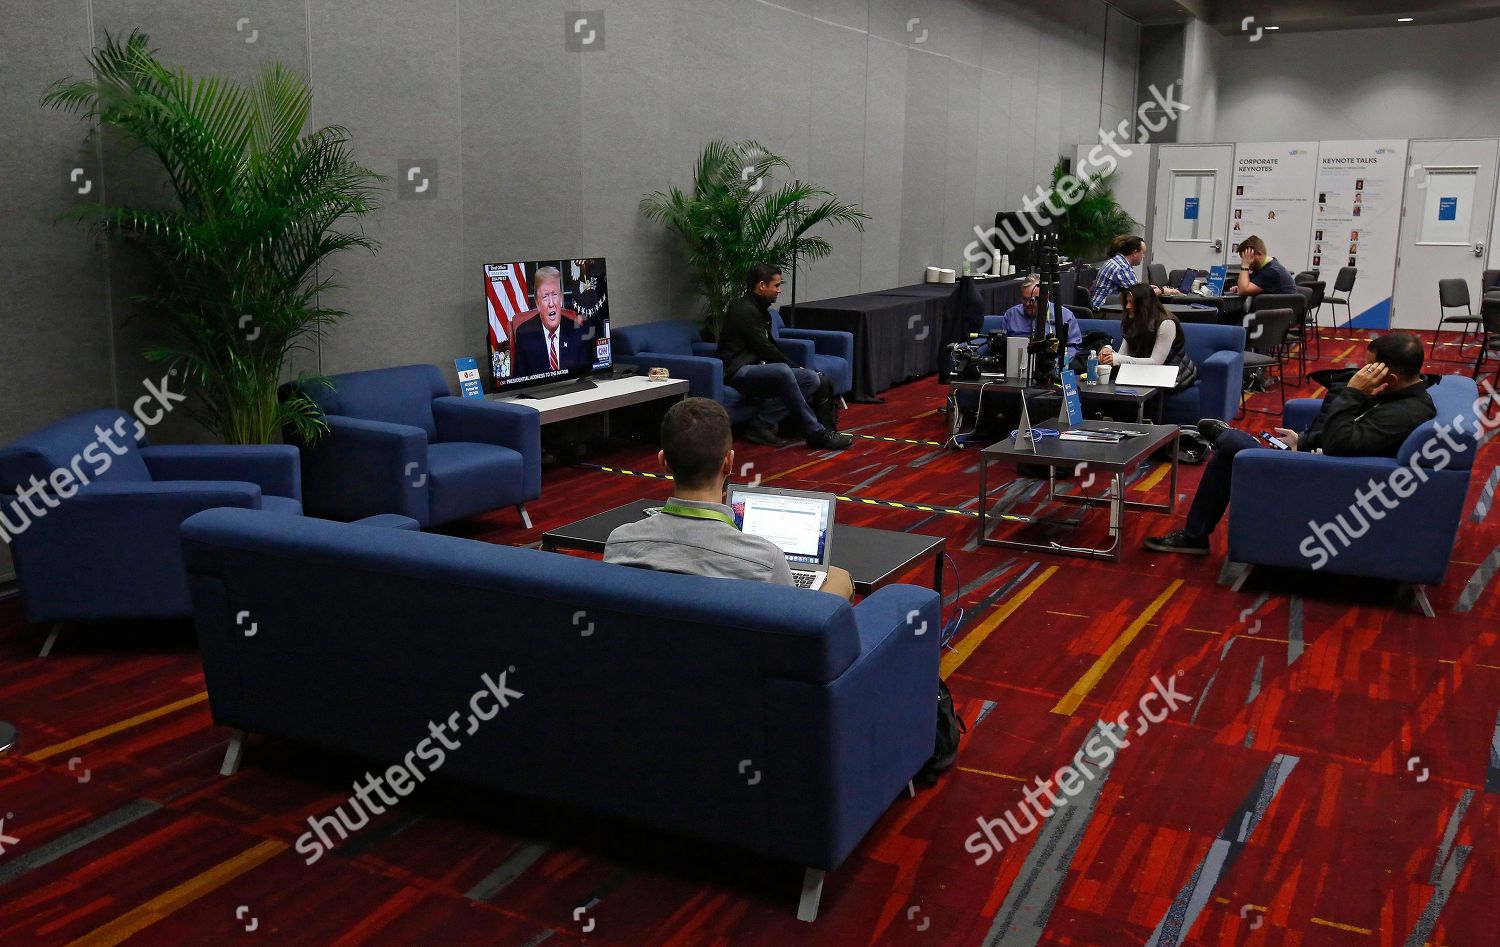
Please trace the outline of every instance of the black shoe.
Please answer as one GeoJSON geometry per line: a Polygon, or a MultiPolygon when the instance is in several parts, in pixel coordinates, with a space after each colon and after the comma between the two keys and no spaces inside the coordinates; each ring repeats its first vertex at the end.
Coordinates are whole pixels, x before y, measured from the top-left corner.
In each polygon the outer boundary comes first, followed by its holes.
{"type": "Polygon", "coordinates": [[[743,439],[752,443],[775,448],[787,446],[791,442],[782,438],[770,429],[760,424],[750,424],[744,430],[742,435],[743,439]]]}
{"type": "Polygon", "coordinates": [[[1226,431],[1230,430],[1232,426],[1221,420],[1209,418],[1200,420],[1197,424],[1198,433],[1211,445],[1215,445],[1219,437],[1226,431]]]}
{"type": "Polygon", "coordinates": [[[1147,538],[1143,543],[1145,548],[1156,552],[1179,553],[1198,555],[1206,555],[1211,551],[1207,540],[1193,540],[1184,529],[1177,529],[1163,536],[1147,538]]]}
{"type": "Polygon", "coordinates": [[[853,442],[852,436],[824,428],[804,438],[807,446],[820,449],[835,451],[841,451],[851,446],[853,442]]]}

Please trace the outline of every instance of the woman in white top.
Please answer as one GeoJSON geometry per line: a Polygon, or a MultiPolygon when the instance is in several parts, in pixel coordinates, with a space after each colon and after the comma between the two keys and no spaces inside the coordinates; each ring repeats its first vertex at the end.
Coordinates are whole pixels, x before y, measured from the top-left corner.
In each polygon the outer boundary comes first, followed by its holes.
{"type": "MultiPolygon", "coordinates": [[[[1186,352],[1184,330],[1177,316],[1163,307],[1150,286],[1140,284],[1127,288],[1123,296],[1122,345],[1117,353],[1108,345],[1098,354],[1100,364],[1112,365],[1137,364],[1174,365],[1178,367],[1177,384],[1173,391],[1181,391],[1192,385],[1197,375],[1196,367],[1186,352]]],[[[1153,414],[1160,415],[1162,400],[1155,398],[1153,414]]]]}

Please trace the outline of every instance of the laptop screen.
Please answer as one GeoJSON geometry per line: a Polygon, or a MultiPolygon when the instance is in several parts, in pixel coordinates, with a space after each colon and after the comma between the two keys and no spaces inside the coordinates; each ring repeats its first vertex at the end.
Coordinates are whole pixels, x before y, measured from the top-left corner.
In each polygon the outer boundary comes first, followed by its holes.
{"type": "Polygon", "coordinates": [[[1189,268],[1184,271],[1183,277],[1177,289],[1183,293],[1191,293],[1198,274],[1195,269],[1189,268]]]}
{"type": "Polygon", "coordinates": [[[790,564],[825,565],[830,515],[829,502],[822,497],[763,493],[747,490],[731,490],[730,501],[736,521],[744,533],[760,536],[771,541],[781,548],[790,564]]]}

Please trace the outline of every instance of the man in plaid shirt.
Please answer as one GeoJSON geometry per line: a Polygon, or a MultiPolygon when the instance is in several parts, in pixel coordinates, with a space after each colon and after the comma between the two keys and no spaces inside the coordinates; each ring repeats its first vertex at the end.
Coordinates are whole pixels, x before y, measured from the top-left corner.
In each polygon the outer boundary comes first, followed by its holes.
{"type": "Polygon", "coordinates": [[[1139,282],[1134,269],[1142,263],[1146,252],[1146,242],[1139,236],[1123,235],[1115,238],[1109,248],[1110,258],[1103,263],[1095,280],[1091,294],[1091,305],[1096,311],[1102,308],[1109,297],[1139,282]]]}

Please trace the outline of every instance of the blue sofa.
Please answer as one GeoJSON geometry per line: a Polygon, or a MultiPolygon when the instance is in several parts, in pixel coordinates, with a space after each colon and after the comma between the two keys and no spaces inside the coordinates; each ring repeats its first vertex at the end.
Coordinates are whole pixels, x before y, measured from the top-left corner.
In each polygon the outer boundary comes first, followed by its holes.
{"type": "MultiPolygon", "coordinates": [[[[723,362],[715,355],[717,344],[702,340],[702,331],[696,323],[688,320],[664,320],[656,322],[614,327],[611,336],[616,362],[638,365],[643,371],[655,367],[666,368],[671,376],[689,381],[689,396],[709,398],[723,405],[735,425],[749,420],[756,414],[758,402],[744,398],[738,391],[723,381],[723,362]]],[[[813,330],[785,329],[775,343],[796,366],[816,368],[817,342],[802,335],[814,335],[813,330]]],[[[824,346],[832,345],[833,341],[825,340],[824,346]]],[[[824,333],[836,336],[848,333],[824,333]]],[[[852,352],[852,335],[848,345],[852,352]]]]}
{"type": "Polygon", "coordinates": [[[834,330],[803,329],[788,327],[784,324],[779,308],[772,306],[769,311],[772,321],[772,336],[780,347],[784,341],[799,340],[813,342],[814,352],[809,363],[804,363],[804,367],[809,367],[825,376],[829,381],[835,395],[843,396],[853,389],[854,336],[850,332],[834,330]]]}
{"type": "Polygon", "coordinates": [[[933,752],[939,651],[937,630],[940,604],[935,591],[906,585],[887,586],[854,606],[830,595],[743,581],[644,571],[586,559],[447,536],[234,510],[218,510],[196,516],[183,525],[182,538],[212,715],[220,725],[326,747],[389,764],[402,762],[453,710],[467,714],[470,695],[485,689],[480,674],[510,672],[505,685],[524,694],[490,722],[459,736],[440,772],[487,789],[622,819],[791,862],[810,869],[805,889],[820,890],[822,874],[843,861],[933,752]],[[246,611],[259,630],[248,639],[236,619],[246,611]]]}
{"type": "MultiPolygon", "coordinates": [[[[1463,512],[1475,451],[1477,385],[1468,377],[1449,374],[1429,389],[1438,415],[1408,436],[1397,457],[1332,457],[1320,454],[1259,449],[1242,450],[1235,458],[1229,517],[1228,555],[1233,562],[1311,570],[1316,565],[1331,573],[1390,580],[1415,586],[1418,603],[1429,616],[1433,613],[1421,586],[1442,584],[1463,512]],[[1367,490],[1371,480],[1384,484],[1400,467],[1421,468],[1427,479],[1390,511],[1373,498],[1370,505],[1385,516],[1377,520],[1351,511],[1356,491],[1367,490]],[[1346,545],[1328,526],[1341,514],[1346,527],[1369,529],[1346,545]],[[1447,435],[1462,450],[1451,450],[1437,432],[1437,421],[1453,427],[1455,419],[1463,419],[1463,429],[1447,435]],[[1314,533],[1312,523],[1323,525],[1321,540],[1314,533]]],[[[1321,410],[1319,398],[1288,401],[1283,426],[1302,432],[1321,410]]]]}
{"type": "MultiPolygon", "coordinates": [[[[124,411],[105,409],[76,414],[0,448],[0,490],[5,496],[3,527],[10,540],[26,616],[33,624],[87,620],[183,617],[189,614],[191,606],[180,550],[179,525],[192,514],[215,507],[237,507],[301,514],[301,490],[297,451],[292,446],[150,445],[137,421],[124,411]],[[53,484],[35,504],[44,512],[36,516],[15,499],[17,488],[29,488],[33,479],[53,484]]],[[[54,626],[42,653],[48,654],[59,629],[54,626]]]]}
{"type": "MultiPolygon", "coordinates": [[[[1162,418],[1164,423],[1193,424],[1204,418],[1231,419],[1239,413],[1242,393],[1246,332],[1242,326],[1195,323],[1182,323],[1187,353],[1197,366],[1200,375],[1190,387],[1167,397],[1162,418]]],[[[1078,319],[1079,326],[1085,336],[1091,331],[1101,331],[1110,334],[1117,351],[1121,343],[1121,324],[1120,320],[1078,319]]]]}
{"type": "Polygon", "coordinates": [[[400,514],[416,520],[424,528],[515,505],[526,528],[532,528],[523,504],[541,495],[540,415],[530,407],[451,396],[444,375],[433,365],[419,364],[331,376],[336,388],[313,384],[305,392],[317,402],[330,429],[316,444],[301,446],[305,501],[310,515],[353,521],[380,513],[400,514]]]}

